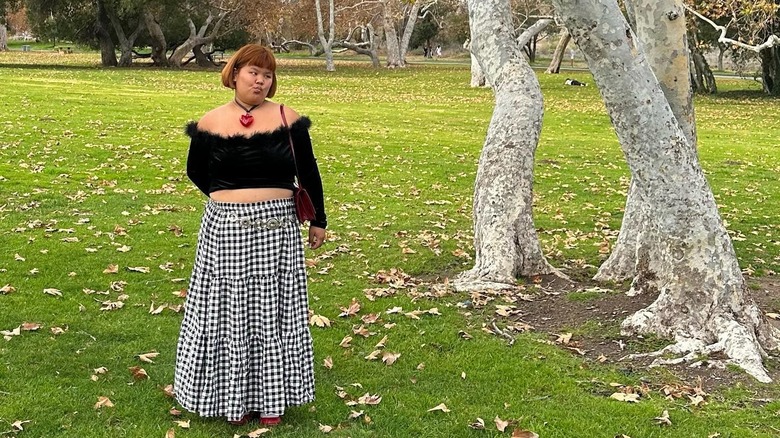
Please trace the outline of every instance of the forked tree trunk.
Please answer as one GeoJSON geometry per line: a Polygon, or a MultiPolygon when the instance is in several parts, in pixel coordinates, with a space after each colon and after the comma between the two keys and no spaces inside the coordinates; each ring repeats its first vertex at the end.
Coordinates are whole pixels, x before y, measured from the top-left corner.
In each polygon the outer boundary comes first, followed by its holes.
{"type": "Polygon", "coordinates": [[[317,30],[319,39],[326,58],[326,71],[335,71],[335,67],[333,51],[333,45],[335,37],[335,11],[334,0],[328,0],[329,14],[329,32],[327,36],[325,35],[320,0],[315,0],[315,4],[317,21],[317,30]]]}
{"type": "MultiPolygon", "coordinates": [[[[695,121],[692,98],[685,22],[681,0],[626,0],[636,38],[627,39],[629,44],[637,44],[644,53],[649,65],[654,72],[668,101],[690,144],[695,149],[696,144],[695,121]]],[[[642,266],[637,269],[637,254],[645,250],[641,246],[648,244],[641,239],[638,231],[647,220],[643,215],[651,210],[643,205],[647,199],[643,194],[644,188],[632,179],[627,195],[627,199],[620,231],[610,256],[600,267],[594,279],[598,281],[614,281],[618,282],[633,278],[641,284],[647,274],[642,266]]],[[[641,292],[641,288],[632,288],[632,294],[641,292]]]]}
{"type": "Polygon", "coordinates": [[[542,252],[532,217],[532,197],[534,156],[542,126],[543,103],[540,85],[534,72],[526,61],[514,33],[509,0],[468,0],[469,16],[472,28],[472,49],[494,91],[496,104],[480,159],[475,186],[473,209],[476,257],[474,268],[460,275],[453,283],[457,290],[512,288],[518,276],[530,276],[551,273],[555,271],[547,262],[542,252]]]}
{"type": "Polygon", "coordinates": [[[135,41],[145,26],[143,19],[139,19],[136,28],[130,36],[126,36],[122,24],[117,17],[115,12],[111,7],[104,8],[112,25],[119,42],[120,50],[120,58],[118,64],[121,67],[127,67],[131,65],[134,45],[135,41]]]}
{"type": "Polygon", "coordinates": [[[170,64],[177,67],[181,66],[185,56],[192,51],[193,47],[200,45],[209,44],[213,42],[219,34],[224,18],[228,15],[229,11],[222,11],[215,17],[210,11],[204,23],[200,29],[196,29],[194,22],[189,17],[187,20],[190,34],[187,40],[176,48],[169,59],[170,64]],[[216,23],[211,28],[211,24],[216,17],[216,23]]]}
{"type": "Polygon", "coordinates": [[[735,363],[762,382],[771,381],[762,363],[766,349],[777,349],[780,333],[769,324],[746,294],[746,287],[731,241],[718,213],[714,197],[699,164],[696,149],[687,138],[686,131],[673,111],[659,82],[640,51],[633,50],[625,30],[628,26],[615,0],[553,0],[555,7],[587,60],[612,120],[633,177],[647,199],[642,208],[652,209],[639,229],[640,239],[649,243],[640,247],[636,265],[648,273],[642,284],[633,285],[659,295],[655,302],[626,319],[621,326],[625,335],[650,332],[677,342],[661,351],[678,354],[689,353],[685,359],[694,360],[697,355],[722,351],[735,363]]]}
{"type": "Polygon", "coordinates": [[[411,4],[410,9],[403,31],[399,44],[399,53],[404,65],[406,65],[406,57],[413,32],[418,16],[422,4],[422,0],[414,0],[411,4]]]}
{"type": "Polygon", "coordinates": [[[565,51],[571,39],[571,37],[568,32],[564,27],[560,34],[560,38],[553,55],[551,62],[546,71],[546,73],[553,74],[558,74],[560,70],[564,55],[565,55],[565,51]]]}

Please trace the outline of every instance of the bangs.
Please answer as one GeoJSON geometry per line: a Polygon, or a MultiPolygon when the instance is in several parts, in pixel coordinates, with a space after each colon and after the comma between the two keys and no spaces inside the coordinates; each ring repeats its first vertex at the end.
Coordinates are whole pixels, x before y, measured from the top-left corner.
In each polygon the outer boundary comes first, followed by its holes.
{"type": "Polygon", "coordinates": [[[240,68],[247,65],[255,66],[267,69],[273,72],[276,70],[276,62],[274,57],[270,50],[262,46],[255,45],[247,48],[248,49],[236,64],[236,68],[240,68]]]}

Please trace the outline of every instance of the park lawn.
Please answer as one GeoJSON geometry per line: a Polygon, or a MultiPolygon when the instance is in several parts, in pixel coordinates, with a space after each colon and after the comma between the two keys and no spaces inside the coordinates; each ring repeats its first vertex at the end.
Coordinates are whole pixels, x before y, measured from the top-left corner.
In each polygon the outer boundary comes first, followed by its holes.
{"type": "MultiPolygon", "coordinates": [[[[684,397],[667,399],[659,390],[665,384],[682,384],[667,373],[588,361],[547,341],[556,339],[540,332],[517,334],[513,345],[482,330],[484,323],[507,324],[491,307],[472,311],[466,294],[439,294],[446,279],[472,266],[471,198],[478,159],[493,104],[490,90],[469,88],[467,66],[450,63],[415,65],[403,70],[373,70],[359,62],[341,62],[336,73],[326,74],[320,62],[281,60],[277,100],[310,116],[329,211],[329,243],[316,253],[309,250],[311,311],[330,320],[330,327],[314,327],[317,403],[288,410],[284,424],[266,436],[320,437],[319,424],[333,426],[332,437],[509,437],[515,427],[534,431],[543,437],[663,437],[776,437],[780,405],[776,386],[753,383],[718,389],[699,405],[684,397]],[[645,382],[648,391],[637,404],[608,398],[623,385],[640,389],[645,382]],[[393,365],[365,359],[385,335],[387,352],[401,354],[393,365]],[[382,397],[377,405],[345,404],[367,393],[382,397]],[[356,316],[338,317],[354,298],[362,307],[356,316]],[[381,289],[393,295],[369,300],[366,289],[381,289]],[[498,417],[515,423],[499,433],[492,419],[498,417]],[[655,419],[667,409],[673,425],[661,427],[655,419]],[[379,313],[378,323],[365,324],[360,317],[379,313]],[[486,422],[486,431],[468,427],[479,418],[486,422]],[[352,332],[364,323],[368,338],[352,332]],[[427,411],[443,402],[450,411],[427,411]],[[347,335],[353,338],[348,346],[339,346],[347,335]],[[403,287],[387,288],[393,279],[403,287]],[[351,411],[364,413],[350,420],[351,411]]],[[[0,190],[5,195],[0,210],[0,288],[0,330],[10,331],[26,322],[41,325],[0,342],[0,432],[13,430],[11,423],[24,420],[19,437],[162,437],[173,428],[177,437],[229,437],[258,428],[230,426],[220,419],[203,419],[186,412],[179,419],[168,412],[176,404],[162,390],[171,383],[182,298],[193,259],[203,197],[183,174],[187,147],[183,124],[232,97],[219,83],[217,71],[95,68],[95,54],[0,53],[3,98],[0,104],[0,190]],[[128,367],[141,366],[150,378],[135,381],[128,367]],[[115,406],[94,408],[100,397],[107,397],[115,406]],[[152,363],[140,361],[139,354],[158,352],[152,363]],[[190,420],[189,428],[181,428],[175,421],[190,420]]],[[[613,241],[619,228],[629,174],[598,93],[588,74],[567,74],[591,84],[581,88],[563,86],[563,76],[540,75],[547,106],[535,177],[535,221],[550,261],[578,278],[588,278],[603,259],[598,249],[613,241]]],[[[719,81],[724,94],[696,99],[701,159],[730,230],[741,264],[750,275],[772,275],[780,269],[778,207],[780,203],[779,102],[761,97],[755,82],[719,81]]]]}

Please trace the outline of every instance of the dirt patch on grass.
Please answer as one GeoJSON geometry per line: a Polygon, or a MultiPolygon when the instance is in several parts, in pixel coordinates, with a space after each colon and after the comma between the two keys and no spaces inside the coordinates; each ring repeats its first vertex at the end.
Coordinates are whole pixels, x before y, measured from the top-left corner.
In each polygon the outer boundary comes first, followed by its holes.
{"type": "MultiPolygon", "coordinates": [[[[741,382],[746,385],[756,384],[755,380],[739,370],[724,368],[708,367],[706,361],[699,368],[691,368],[686,364],[668,365],[648,371],[653,358],[627,359],[629,354],[655,351],[669,343],[661,339],[621,336],[619,328],[622,321],[631,314],[651,304],[657,297],[644,295],[630,297],[625,294],[627,287],[608,289],[594,284],[571,283],[552,277],[543,277],[537,282],[533,299],[517,306],[520,311],[514,318],[530,325],[538,332],[547,333],[554,342],[561,333],[573,333],[569,343],[561,346],[570,348],[573,354],[582,355],[587,362],[614,364],[627,373],[663,374],[665,379],[672,378],[681,382],[701,384],[707,392],[741,382]]],[[[780,278],[769,277],[757,279],[748,277],[749,293],[764,313],[780,313],[780,278]]],[[[775,382],[780,381],[780,357],[777,352],[771,352],[772,357],[766,362],[770,375],[775,382]]],[[[769,319],[771,323],[780,329],[780,321],[769,319]]],[[[711,361],[724,357],[709,357],[711,361]]]]}

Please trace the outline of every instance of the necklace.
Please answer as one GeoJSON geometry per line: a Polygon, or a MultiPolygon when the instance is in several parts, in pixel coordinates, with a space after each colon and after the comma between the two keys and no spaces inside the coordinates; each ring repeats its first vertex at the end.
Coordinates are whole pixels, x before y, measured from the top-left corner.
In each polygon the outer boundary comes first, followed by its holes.
{"type": "Polygon", "coordinates": [[[239,121],[244,127],[248,127],[254,122],[254,118],[250,113],[261,104],[253,105],[248,109],[238,102],[237,98],[234,98],[234,103],[243,110],[246,112],[240,116],[239,121]]]}

